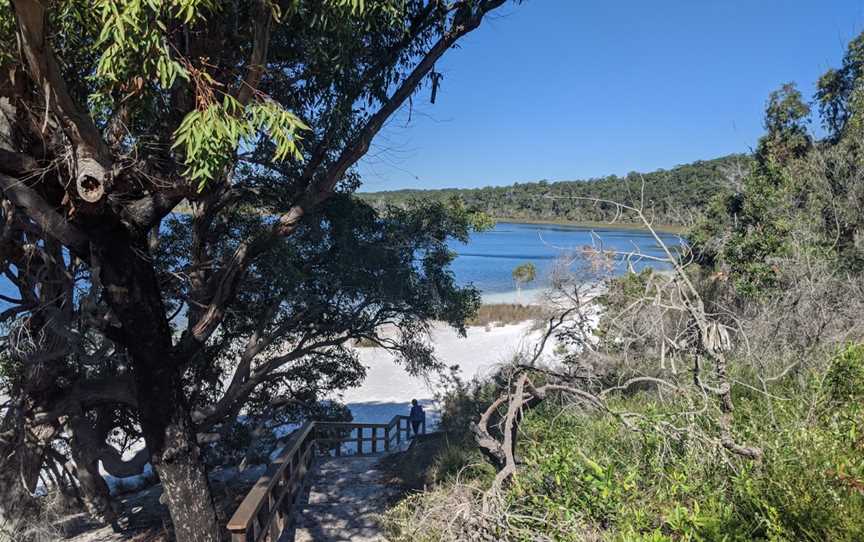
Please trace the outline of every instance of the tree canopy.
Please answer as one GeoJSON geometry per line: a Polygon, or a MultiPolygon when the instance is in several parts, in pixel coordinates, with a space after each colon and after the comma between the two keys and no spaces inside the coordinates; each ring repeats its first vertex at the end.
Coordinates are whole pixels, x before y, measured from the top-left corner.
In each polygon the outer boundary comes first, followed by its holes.
{"type": "Polygon", "coordinates": [[[220,533],[201,453],[228,434],[239,415],[254,417],[286,401],[309,405],[327,393],[356,383],[364,373],[345,341],[367,337],[399,353],[411,371],[436,365],[421,337],[429,318],[442,319],[459,328],[477,306],[477,292],[454,285],[445,242],[483,224],[461,204],[441,203],[375,211],[349,196],[361,183],[353,167],[388,118],[430,79],[435,63],[505,0],[418,1],[190,0],[57,1],[2,0],[0,18],[0,188],[2,192],[0,251],[6,284],[0,321],[4,351],[0,384],[11,399],[0,410],[1,515],[8,518],[25,512],[42,465],[51,467],[56,485],[83,492],[93,514],[110,522],[112,513],[98,465],[121,476],[136,472],[149,460],[161,480],[178,540],[218,540],[220,533]],[[123,460],[115,431],[147,442],[132,460],[123,460]],[[381,324],[394,324],[403,331],[396,340],[376,334],[381,324]],[[62,470],[74,456],[76,472],[62,470]],[[188,213],[175,213],[182,201],[188,213]]]}
{"type": "Polygon", "coordinates": [[[515,282],[520,285],[522,284],[526,284],[533,281],[536,276],[536,268],[533,263],[527,262],[517,266],[512,272],[512,276],[515,282]]]}
{"type": "Polygon", "coordinates": [[[830,262],[838,273],[861,271],[864,260],[861,243],[862,223],[861,140],[860,124],[864,108],[859,96],[864,80],[861,68],[864,33],[850,42],[840,69],[830,69],[820,78],[814,98],[820,120],[829,133],[819,141],[810,132],[811,108],[793,83],[786,83],[768,96],[765,112],[765,133],[759,141],[754,161],[739,190],[715,197],[702,220],[687,235],[703,263],[716,268],[732,278],[741,293],[757,297],[769,295],[782,285],[789,260],[809,255],[816,261],[830,262]]]}

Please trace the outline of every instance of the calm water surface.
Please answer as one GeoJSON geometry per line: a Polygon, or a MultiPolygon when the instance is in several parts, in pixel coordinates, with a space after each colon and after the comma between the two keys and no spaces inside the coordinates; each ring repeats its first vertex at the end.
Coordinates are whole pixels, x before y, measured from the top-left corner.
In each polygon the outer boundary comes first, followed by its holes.
{"type": "MultiPolygon", "coordinates": [[[[485,294],[509,292],[515,289],[511,274],[513,269],[521,263],[530,262],[537,267],[537,279],[528,288],[541,288],[548,284],[549,275],[556,261],[563,256],[571,255],[585,245],[601,246],[606,249],[629,251],[637,250],[652,256],[660,256],[661,252],[655,241],[647,232],[634,230],[608,229],[589,229],[571,226],[524,224],[500,222],[491,231],[474,234],[468,244],[453,243],[452,248],[459,254],[451,266],[460,285],[472,283],[485,294]]],[[[0,281],[0,293],[14,298],[19,296],[14,288],[4,276],[0,281]]],[[[679,244],[680,240],[676,235],[662,234],[663,241],[671,246],[679,244]]],[[[633,264],[637,270],[652,263],[644,260],[633,264]]],[[[627,268],[620,262],[616,270],[620,273],[627,268]]],[[[9,307],[7,303],[0,301],[0,310],[9,307]]],[[[579,261],[570,266],[576,271],[579,267],[579,261]]]]}
{"type": "MultiPolygon", "coordinates": [[[[455,243],[451,246],[458,254],[452,267],[459,284],[473,283],[483,294],[507,292],[515,289],[512,274],[513,269],[521,263],[530,262],[537,267],[537,279],[527,287],[534,288],[547,286],[551,272],[557,261],[569,255],[571,260],[586,245],[616,251],[638,251],[645,255],[659,257],[664,255],[651,234],[644,231],[616,229],[590,229],[572,226],[499,222],[491,231],[474,234],[468,244],[455,243]]],[[[679,245],[681,241],[677,235],[661,234],[664,243],[671,247],[679,245]]],[[[657,263],[645,259],[632,262],[637,271],[648,265],[658,267],[657,263]]],[[[584,268],[584,258],[578,257],[570,268],[577,273],[584,268]]],[[[620,274],[626,270],[626,264],[620,257],[615,271],[620,274]]]]}

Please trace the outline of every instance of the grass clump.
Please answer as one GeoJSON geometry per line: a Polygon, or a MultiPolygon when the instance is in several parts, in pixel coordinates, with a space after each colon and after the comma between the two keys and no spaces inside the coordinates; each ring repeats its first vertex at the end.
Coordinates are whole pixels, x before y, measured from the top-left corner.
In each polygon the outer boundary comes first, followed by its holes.
{"type": "Polygon", "coordinates": [[[549,310],[539,305],[507,304],[486,304],[480,306],[476,315],[466,323],[470,326],[483,326],[496,325],[500,326],[530,321],[542,320],[548,317],[549,310]]]}

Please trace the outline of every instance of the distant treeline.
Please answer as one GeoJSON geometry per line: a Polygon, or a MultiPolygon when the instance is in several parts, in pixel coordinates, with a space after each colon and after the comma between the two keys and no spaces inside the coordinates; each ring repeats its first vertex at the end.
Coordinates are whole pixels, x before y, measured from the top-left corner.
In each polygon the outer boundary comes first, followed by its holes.
{"type": "MultiPolygon", "coordinates": [[[[476,189],[403,190],[357,194],[360,198],[379,208],[389,205],[401,206],[414,199],[428,199],[444,201],[456,196],[461,198],[468,206],[500,219],[576,222],[603,222],[615,219],[617,210],[613,204],[591,201],[577,198],[594,198],[619,202],[631,205],[639,202],[644,179],[644,198],[646,211],[653,214],[657,224],[686,225],[718,194],[735,191],[749,170],[752,159],[749,155],[737,154],[704,161],[698,161],[671,169],[644,173],[633,172],[623,177],[613,175],[602,178],[572,181],[516,183],[509,186],[492,186],[476,189]]],[[[620,216],[622,222],[633,222],[633,216],[620,216]]]]}

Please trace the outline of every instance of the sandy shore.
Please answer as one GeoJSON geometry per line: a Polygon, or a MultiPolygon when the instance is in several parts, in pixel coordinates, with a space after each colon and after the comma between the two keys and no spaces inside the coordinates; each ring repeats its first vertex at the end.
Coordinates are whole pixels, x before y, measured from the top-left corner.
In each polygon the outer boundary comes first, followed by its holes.
{"type": "MultiPolygon", "coordinates": [[[[434,375],[427,379],[409,375],[396,361],[391,353],[381,348],[362,347],[357,349],[362,362],[367,368],[367,376],[362,386],[344,391],[342,400],[351,408],[355,420],[367,422],[388,422],[395,414],[408,414],[411,399],[418,399],[427,411],[427,421],[430,426],[435,424],[437,414],[434,404],[435,391],[440,385],[440,378],[434,375]]],[[[531,321],[523,323],[490,328],[472,327],[468,329],[466,337],[461,337],[451,328],[443,324],[434,326],[431,337],[438,358],[449,366],[457,365],[461,377],[467,380],[475,376],[484,376],[493,373],[497,366],[510,360],[521,349],[532,344],[531,321]]]]}
{"type": "MultiPolygon", "coordinates": [[[[358,347],[357,351],[361,361],[367,368],[367,376],[361,387],[345,390],[340,399],[348,405],[357,421],[379,423],[388,422],[396,414],[407,415],[410,409],[410,401],[415,398],[425,406],[430,427],[437,422],[438,415],[434,397],[441,387],[440,377],[433,376],[428,379],[410,376],[396,361],[393,355],[381,348],[358,347]]],[[[457,365],[459,374],[464,380],[491,375],[500,365],[508,363],[519,352],[530,353],[541,337],[544,330],[536,329],[533,320],[516,324],[485,327],[468,327],[467,337],[461,337],[451,328],[442,323],[434,325],[430,339],[439,360],[449,366],[457,365]]],[[[518,303],[523,304],[550,304],[549,291],[544,289],[526,290],[482,295],[484,304],[518,303]]],[[[542,357],[547,362],[553,361],[554,341],[549,341],[542,357]]],[[[603,290],[599,285],[582,294],[586,302],[603,290]]],[[[589,316],[595,325],[599,317],[597,307],[589,308],[589,316]]]]}
{"type": "MultiPolygon", "coordinates": [[[[361,361],[367,368],[367,377],[360,387],[347,390],[342,394],[342,399],[351,409],[356,421],[387,422],[396,414],[407,414],[410,409],[410,401],[415,398],[425,405],[430,425],[434,425],[437,415],[434,400],[435,393],[440,387],[440,378],[434,375],[428,379],[410,376],[396,361],[393,355],[381,348],[359,347],[357,351],[361,361]]],[[[484,327],[469,327],[466,337],[460,337],[455,330],[444,324],[436,324],[433,328],[430,339],[435,348],[438,359],[449,366],[458,365],[460,376],[465,380],[492,374],[499,365],[509,362],[519,352],[532,348],[540,336],[540,331],[532,330],[534,323],[526,321],[518,324],[484,327]]],[[[536,304],[543,302],[544,289],[532,289],[519,292],[507,292],[482,295],[485,304],[507,303],[536,304]]],[[[547,350],[551,350],[551,345],[547,345],[547,350]]]]}
{"type": "MultiPolygon", "coordinates": [[[[468,328],[466,337],[460,337],[453,329],[443,325],[436,325],[431,336],[438,358],[449,366],[458,365],[462,376],[468,378],[490,374],[497,366],[510,360],[520,349],[528,344],[526,338],[530,333],[531,322],[489,328],[477,327],[468,328]]],[[[429,387],[436,385],[436,379],[425,380],[419,377],[411,377],[396,363],[392,355],[384,349],[366,347],[357,349],[361,360],[369,369],[365,383],[360,387],[345,391],[345,400],[350,402],[375,401],[405,401],[413,398],[424,399],[431,398],[433,394],[429,387]]]]}

